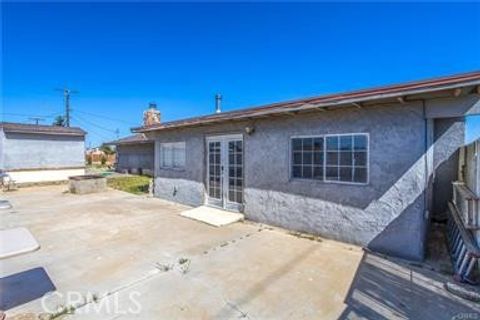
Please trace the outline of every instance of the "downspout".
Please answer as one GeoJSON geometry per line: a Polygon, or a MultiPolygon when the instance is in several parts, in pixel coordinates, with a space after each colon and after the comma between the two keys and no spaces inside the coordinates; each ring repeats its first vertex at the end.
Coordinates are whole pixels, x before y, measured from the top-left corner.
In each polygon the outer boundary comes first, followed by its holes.
{"type": "MultiPolygon", "coordinates": [[[[425,219],[429,219],[429,198],[430,194],[429,189],[429,178],[430,174],[429,169],[429,151],[428,153],[429,147],[429,131],[428,126],[429,128],[428,121],[426,114],[426,106],[425,99],[421,99],[422,105],[422,110],[424,121],[424,151],[425,157],[424,155],[425,173],[425,190],[424,205],[424,209],[425,219]]],[[[432,179],[434,178],[432,174],[432,179]]]]}
{"type": "MultiPolygon", "coordinates": [[[[422,105],[422,110],[424,121],[424,168],[425,172],[424,191],[424,219],[425,223],[424,230],[422,254],[424,257],[426,250],[426,246],[428,238],[430,219],[430,195],[431,193],[429,179],[430,181],[430,165],[429,144],[430,140],[429,129],[429,120],[426,114],[426,104],[425,99],[421,99],[422,105]]],[[[433,164],[432,167],[432,184],[433,186],[434,173],[433,164]]],[[[432,155],[433,157],[433,150],[432,155]]]]}

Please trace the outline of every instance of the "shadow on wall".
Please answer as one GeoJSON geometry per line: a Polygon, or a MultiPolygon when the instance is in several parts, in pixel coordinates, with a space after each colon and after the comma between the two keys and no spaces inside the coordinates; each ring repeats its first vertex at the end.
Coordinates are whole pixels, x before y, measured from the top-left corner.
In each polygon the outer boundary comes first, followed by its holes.
{"type": "Polygon", "coordinates": [[[427,224],[423,222],[424,218],[423,214],[419,213],[423,211],[423,205],[424,199],[421,195],[411,204],[401,212],[401,214],[388,223],[381,232],[374,237],[368,244],[368,247],[375,251],[401,256],[403,258],[413,260],[421,260],[424,255],[426,244],[424,240],[427,224]],[[409,230],[410,234],[406,234],[405,230],[409,230]],[[410,248],[407,252],[404,248],[410,248]]]}
{"type": "MultiPolygon", "coordinates": [[[[318,233],[324,236],[367,246],[373,250],[416,260],[424,259],[424,243],[429,217],[425,211],[431,189],[431,175],[427,177],[427,171],[431,173],[438,169],[444,163],[450,161],[464,140],[464,123],[455,118],[443,128],[442,133],[437,135],[428,150],[420,155],[413,163],[404,165],[408,168],[400,173],[400,177],[396,176],[397,180],[385,185],[380,174],[371,181],[371,186],[352,186],[333,184],[318,184],[318,189],[330,189],[335,191],[335,197],[308,195],[302,193],[283,190],[288,186],[278,187],[274,190],[265,189],[255,194],[256,190],[246,190],[247,216],[253,219],[303,231],[318,233]],[[352,192],[363,194],[360,189],[365,187],[365,197],[370,201],[366,204],[362,201],[354,205],[349,205],[348,200],[352,192]],[[381,188],[368,195],[368,188],[381,188]],[[301,215],[290,214],[300,210],[305,213],[301,215]],[[254,196],[249,196],[250,191],[254,196]]],[[[311,184],[307,184],[312,190],[316,189],[311,184]]],[[[373,167],[371,171],[377,170],[381,169],[373,167]]]]}
{"type": "Polygon", "coordinates": [[[390,200],[399,202],[391,218],[378,235],[369,242],[368,247],[380,252],[397,254],[403,251],[402,247],[412,245],[412,237],[416,243],[417,252],[412,252],[399,255],[414,260],[423,259],[426,245],[425,241],[430,217],[433,212],[429,212],[430,216],[422,211],[427,210],[438,212],[444,210],[451,196],[451,183],[457,179],[456,174],[458,166],[458,149],[464,142],[464,124],[463,119],[454,118],[450,119],[441,119],[434,122],[434,141],[427,151],[378,201],[382,201],[387,204],[390,200]],[[425,171],[427,167],[430,175],[426,176],[425,171]],[[434,202],[432,207],[429,203],[431,198],[434,202]],[[436,176],[435,181],[432,186],[433,175],[436,176]],[[393,194],[391,198],[388,193],[393,194]],[[392,191],[396,191],[396,195],[392,191]]]}
{"type": "Polygon", "coordinates": [[[356,318],[379,319],[465,319],[465,315],[480,315],[480,306],[462,299],[453,296],[444,289],[442,285],[445,280],[435,273],[420,269],[412,269],[405,265],[384,259],[372,254],[365,253],[358,268],[345,300],[346,308],[338,319],[352,319],[356,318]]]}
{"type": "Polygon", "coordinates": [[[44,268],[39,267],[1,278],[0,279],[0,310],[8,310],[24,304],[42,297],[47,293],[57,290],[55,286],[46,272],[44,268]]]}

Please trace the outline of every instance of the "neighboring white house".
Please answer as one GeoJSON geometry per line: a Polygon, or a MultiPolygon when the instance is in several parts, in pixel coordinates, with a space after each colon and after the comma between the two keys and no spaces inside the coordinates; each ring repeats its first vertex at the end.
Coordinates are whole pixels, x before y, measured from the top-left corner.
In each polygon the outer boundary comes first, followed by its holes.
{"type": "Polygon", "coordinates": [[[85,143],[84,143],[86,132],[80,128],[39,125],[3,122],[0,122],[0,170],[9,174],[12,179],[17,183],[25,183],[67,180],[69,176],[80,175],[85,174],[85,162],[84,157],[85,143]]]}

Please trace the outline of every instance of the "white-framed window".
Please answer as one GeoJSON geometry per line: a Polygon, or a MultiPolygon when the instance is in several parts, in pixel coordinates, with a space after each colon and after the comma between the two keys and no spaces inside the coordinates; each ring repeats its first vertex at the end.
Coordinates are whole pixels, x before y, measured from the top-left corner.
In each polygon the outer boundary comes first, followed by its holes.
{"type": "Polygon", "coordinates": [[[321,180],[324,180],[324,137],[318,136],[320,137],[302,137],[292,138],[292,177],[297,178],[321,180]]]}
{"type": "Polygon", "coordinates": [[[369,172],[368,164],[369,154],[369,138],[368,134],[362,133],[356,133],[352,134],[343,134],[316,136],[291,137],[291,177],[293,178],[317,180],[331,182],[337,182],[357,184],[367,184],[369,172]]]}
{"type": "Polygon", "coordinates": [[[174,142],[170,143],[160,143],[160,168],[168,168],[183,169],[185,166],[185,142],[174,142]]]}

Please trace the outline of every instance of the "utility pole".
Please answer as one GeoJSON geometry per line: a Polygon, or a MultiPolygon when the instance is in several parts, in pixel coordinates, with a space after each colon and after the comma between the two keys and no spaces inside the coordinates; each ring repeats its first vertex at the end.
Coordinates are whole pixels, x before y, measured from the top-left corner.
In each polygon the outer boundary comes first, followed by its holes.
{"type": "Polygon", "coordinates": [[[35,121],[35,125],[39,125],[40,120],[41,121],[45,121],[45,119],[40,117],[30,117],[29,120],[31,120],[35,121]]]}
{"type": "Polygon", "coordinates": [[[120,132],[118,128],[115,130],[116,138],[119,139],[119,134],[120,132]]]}
{"type": "Polygon", "coordinates": [[[66,127],[70,127],[70,115],[71,111],[70,104],[70,95],[73,94],[78,93],[78,91],[69,89],[70,88],[64,88],[62,89],[57,89],[55,90],[63,92],[64,96],[65,109],[65,113],[66,127]]]}

